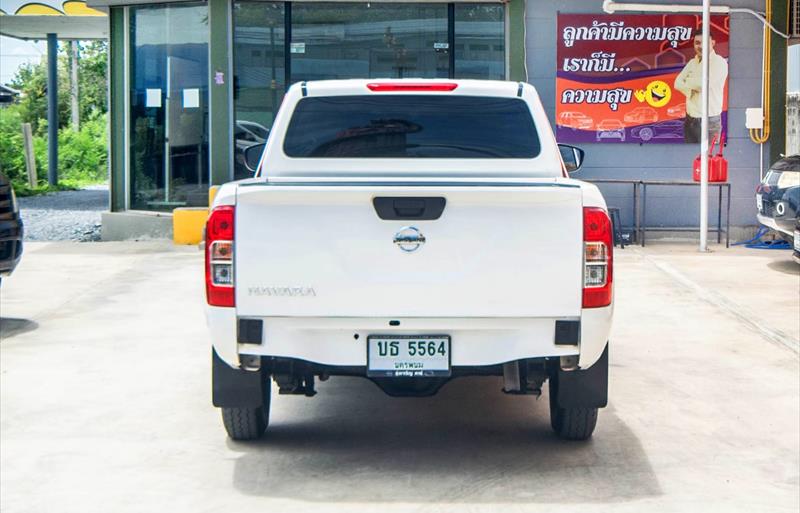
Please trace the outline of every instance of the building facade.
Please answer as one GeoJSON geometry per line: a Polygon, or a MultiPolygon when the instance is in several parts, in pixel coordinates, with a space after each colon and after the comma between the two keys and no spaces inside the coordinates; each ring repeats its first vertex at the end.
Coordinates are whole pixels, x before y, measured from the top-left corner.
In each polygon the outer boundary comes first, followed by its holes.
{"type": "MultiPolygon", "coordinates": [[[[557,21],[558,13],[602,13],[602,0],[417,1],[321,2],[309,1],[219,0],[175,2],[145,2],[141,0],[90,0],[89,5],[108,9],[110,49],[111,173],[111,211],[147,215],[168,213],[178,207],[207,205],[208,186],[247,176],[242,153],[249,145],[264,141],[287,86],[301,80],[396,77],[505,79],[530,82],[537,88],[552,122],[556,121],[557,21]]],[[[763,146],[753,142],[745,125],[745,108],[761,106],[763,24],[746,13],[730,13],[728,141],[727,149],[732,187],[731,223],[740,226],[756,225],[753,194],[762,168],[785,149],[785,93],[773,94],[772,137],[763,146]]],[[[630,179],[689,180],[697,144],[586,144],[586,165],[577,177],[584,179],[630,179]]],[[[699,194],[695,188],[663,188],[649,194],[648,222],[668,226],[686,226],[698,224],[699,194]]],[[[610,205],[620,207],[623,224],[632,224],[630,188],[606,184],[601,186],[610,205]]],[[[772,87],[785,92],[785,45],[773,37],[772,87]]],[[[764,10],[764,1],[730,0],[728,5],[764,10]]],[[[772,2],[777,12],[786,1],[772,2]]]]}
{"type": "Polygon", "coordinates": [[[786,116],[787,120],[786,133],[786,155],[800,154],[800,92],[792,92],[787,94],[786,105],[786,116]]]}

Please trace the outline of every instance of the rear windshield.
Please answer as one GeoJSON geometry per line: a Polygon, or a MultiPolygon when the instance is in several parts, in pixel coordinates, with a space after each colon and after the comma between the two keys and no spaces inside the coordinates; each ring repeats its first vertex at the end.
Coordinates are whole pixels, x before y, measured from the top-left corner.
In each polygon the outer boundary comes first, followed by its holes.
{"type": "Polygon", "coordinates": [[[291,119],[284,144],[284,151],[288,157],[303,158],[464,158],[487,159],[507,158],[532,159],[540,153],[540,144],[529,108],[523,100],[510,98],[428,95],[376,95],[370,96],[346,96],[307,98],[300,100],[291,119]]]}
{"type": "Polygon", "coordinates": [[[776,186],[781,189],[791,187],[800,186],[800,172],[792,171],[784,171],[782,172],[774,171],[774,167],[773,170],[768,172],[764,179],[764,181],[767,185],[776,186]]]}

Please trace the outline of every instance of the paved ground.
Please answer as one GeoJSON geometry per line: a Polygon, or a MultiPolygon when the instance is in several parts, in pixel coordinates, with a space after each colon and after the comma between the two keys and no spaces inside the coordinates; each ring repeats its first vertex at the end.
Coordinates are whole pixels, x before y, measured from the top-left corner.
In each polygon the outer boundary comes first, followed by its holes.
{"type": "Polygon", "coordinates": [[[281,511],[351,512],[398,511],[646,511],[797,512],[800,507],[800,373],[797,350],[800,274],[785,252],[732,249],[699,256],[692,246],[656,245],[617,251],[617,313],[613,334],[610,404],[601,414],[595,437],[588,443],[564,443],[550,434],[546,401],[501,395],[498,379],[457,380],[430,399],[388,399],[367,381],[337,378],[321,384],[317,398],[277,396],[273,404],[271,437],[255,444],[227,442],[217,411],[209,405],[209,342],[202,311],[201,254],[195,249],[148,242],[83,244],[55,243],[29,244],[17,273],[2,283],[0,357],[0,505],[3,512],[281,511]]]}
{"type": "Polygon", "coordinates": [[[85,242],[100,240],[101,220],[101,212],[109,209],[109,192],[108,185],[97,185],[74,191],[65,191],[30,197],[19,198],[21,216],[25,225],[25,241],[50,241],[65,240],[85,242]]]}

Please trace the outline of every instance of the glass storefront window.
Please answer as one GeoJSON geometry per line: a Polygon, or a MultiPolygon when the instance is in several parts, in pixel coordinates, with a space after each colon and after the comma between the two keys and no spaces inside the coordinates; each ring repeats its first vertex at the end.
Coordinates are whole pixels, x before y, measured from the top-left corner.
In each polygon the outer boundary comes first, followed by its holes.
{"type": "Polygon", "coordinates": [[[202,206],[207,204],[208,179],[208,10],[205,3],[178,3],[130,8],[130,208],[137,210],[170,210],[182,206],[202,206]]]}
{"type": "Polygon", "coordinates": [[[249,1],[235,2],[233,7],[234,107],[234,177],[238,179],[252,176],[244,164],[244,151],[251,145],[265,142],[286,88],[285,49],[285,4],[281,2],[249,1]]]}
{"type": "MultiPolygon", "coordinates": [[[[234,175],[236,179],[250,176],[243,163],[244,149],[266,140],[288,84],[306,80],[361,78],[463,78],[504,79],[505,73],[504,8],[502,4],[415,3],[393,2],[286,2],[263,0],[234,0],[232,7],[233,77],[232,82],[234,175]]],[[[208,8],[206,2],[188,2],[133,6],[129,7],[129,208],[136,210],[170,211],[180,206],[206,206],[209,180],[209,39],[208,8]]]]}
{"type": "Polygon", "coordinates": [[[455,77],[461,78],[505,80],[505,45],[504,22],[504,6],[495,4],[455,4],[455,77]]]}
{"type": "Polygon", "coordinates": [[[295,2],[292,6],[291,81],[357,78],[445,78],[449,77],[448,9],[446,4],[384,3],[315,3],[295,2]]]}
{"type": "Polygon", "coordinates": [[[357,78],[466,78],[503,80],[505,76],[505,8],[503,4],[458,3],[348,2],[278,2],[263,0],[235,0],[233,4],[235,177],[250,176],[243,164],[243,149],[262,141],[259,132],[268,133],[286,88],[297,81],[357,78]]]}

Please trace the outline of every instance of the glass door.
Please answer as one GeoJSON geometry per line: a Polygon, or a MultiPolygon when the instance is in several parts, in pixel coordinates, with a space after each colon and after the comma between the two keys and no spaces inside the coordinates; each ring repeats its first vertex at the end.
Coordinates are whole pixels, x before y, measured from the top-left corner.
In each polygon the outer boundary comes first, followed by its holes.
{"type": "Polygon", "coordinates": [[[292,4],[290,57],[291,61],[291,81],[357,78],[445,78],[449,77],[448,6],[442,3],[415,4],[410,3],[315,3],[296,2],[292,4]]]}
{"type": "Polygon", "coordinates": [[[269,2],[257,0],[246,0],[233,3],[234,47],[233,51],[234,65],[234,179],[247,178],[253,174],[247,170],[244,161],[245,150],[253,145],[265,142],[286,88],[285,36],[286,11],[284,2],[269,2]]]}
{"type": "Polygon", "coordinates": [[[208,174],[208,27],[206,3],[182,3],[130,8],[130,208],[137,210],[170,210],[182,206],[203,206],[207,204],[208,174]]]}

